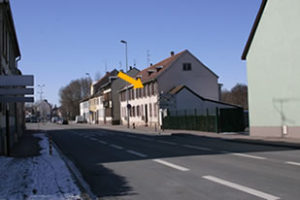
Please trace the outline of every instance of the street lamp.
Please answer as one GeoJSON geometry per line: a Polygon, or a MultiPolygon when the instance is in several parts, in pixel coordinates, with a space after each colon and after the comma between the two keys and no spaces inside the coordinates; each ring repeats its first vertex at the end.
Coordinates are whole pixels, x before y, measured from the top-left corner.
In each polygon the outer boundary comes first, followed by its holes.
{"type": "MultiPolygon", "coordinates": [[[[128,100],[128,84],[126,81],[126,98],[127,106],[126,104],[127,110],[127,128],[130,128],[129,116],[130,106],[128,100]]],[[[123,40],[119,41],[124,44],[125,44],[125,49],[126,65],[126,72],[124,73],[127,73],[128,69],[128,61],[127,46],[127,41],[123,40]]]]}

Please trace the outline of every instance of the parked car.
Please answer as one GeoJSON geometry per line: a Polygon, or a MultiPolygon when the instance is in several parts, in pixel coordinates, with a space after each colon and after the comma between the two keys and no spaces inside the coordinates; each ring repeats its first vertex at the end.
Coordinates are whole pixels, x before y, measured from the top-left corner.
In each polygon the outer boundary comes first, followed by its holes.
{"type": "Polygon", "coordinates": [[[68,120],[63,118],[64,119],[60,119],[56,122],[59,124],[65,125],[68,124],[68,120]]]}
{"type": "Polygon", "coordinates": [[[75,121],[75,123],[86,123],[86,121],[83,116],[76,116],[75,121]]]}

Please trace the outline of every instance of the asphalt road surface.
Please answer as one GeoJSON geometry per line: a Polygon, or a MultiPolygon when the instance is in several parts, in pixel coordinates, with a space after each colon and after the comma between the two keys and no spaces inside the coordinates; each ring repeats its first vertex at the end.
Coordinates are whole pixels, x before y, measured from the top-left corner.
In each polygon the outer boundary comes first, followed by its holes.
{"type": "Polygon", "coordinates": [[[52,135],[54,141],[63,153],[67,157],[73,162],[94,194],[102,199],[117,199],[164,200],[168,199],[177,200],[213,200],[217,199],[242,200],[263,199],[272,200],[281,199],[300,200],[300,150],[296,149],[232,142],[225,140],[182,134],[166,136],[143,134],[133,134],[124,132],[101,129],[86,129],[78,128],[74,125],[47,125],[48,133],[52,135]]]}

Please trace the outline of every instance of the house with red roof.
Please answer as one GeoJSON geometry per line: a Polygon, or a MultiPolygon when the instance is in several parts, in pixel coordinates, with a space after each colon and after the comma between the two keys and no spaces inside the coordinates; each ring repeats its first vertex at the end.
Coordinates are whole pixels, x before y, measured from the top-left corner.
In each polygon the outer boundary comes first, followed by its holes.
{"type": "Polygon", "coordinates": [[[220,96],[220,84],[218,84],[218,76],[189,51],[185,50],[176,54],[172,51],[170,56],[154,65],[151,65],[138,73],[135,77],[136,79],[140,78],[145,88],[134,89],[131,87],[128,92],[128,102],[129,106],[127,106],[126,93],[126,86],[120,91],[121,111],[121,121],[123,125],[127,124],[127,116],[129,113],[130,125],[138,126],[142,125],[154,127],[161,127],[162,123],[162,117],[166,114],[166,110],[193,109],[203,107],[235,107],[232,105],[224,104],[219,102],[220,96]],[[180,94],[188,93],[184,95],[180,94]],[[183,99],[187,97],[189,99],[183,99]]]}

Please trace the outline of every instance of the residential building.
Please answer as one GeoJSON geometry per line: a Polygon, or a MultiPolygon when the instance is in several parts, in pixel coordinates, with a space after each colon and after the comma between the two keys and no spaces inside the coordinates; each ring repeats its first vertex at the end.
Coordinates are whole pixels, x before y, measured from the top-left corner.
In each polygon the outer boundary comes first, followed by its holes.
{"type": "MultiPolygon", "coordinates": [[[[21,71],[17,68],[17,63],[20,59],[21,56],[16,34],[9,1],[0,0],[0,62],[0,76],[13,75],[22,75],[21,71]]],[[[0,154],[9,154],[9,152],[14,143],[18,141],[18,139],[22,134],[24,130],[25,126],[25,114],[24,103],[14,103],[0,102],[0,154]]]]}
{"type": "Polygon", "coordinates": [[[41,100],[35,103],[34,107],[35,109],[36,117],[40,118],[38,119],[42,121],[47,121],[51,119],[51,117],[52,105],[45,99],[43,100],[41,100]]]}
{"type": "Polygon", "coordinates": [[[87,97],[80,101],[80,116],[83,116],[84,121],[88,122],[89,123],[90,123],[90,119],[89,104],[89,97],[87,97]]]}
{"type": "Polygon", "coordinates": [[[300,29],[299,25],[300,13],[300,0],[294,0],[284,1],[280,0],[263,0],[243,53],[242,59],[247,61],[248,83],[249,114],[250,120],[250,135],[255,136],[267,136],[300,138],[300,96],[299,89],[300,81],[299,77],[300,71],[300,29]]]}
{"type": "MultiPolygon", "coordinates": [[[[132,107],[129,109],[130,125],[142,125],[154,127],[160,127],[162,122],[162,118],[165,113],[166,109],[177,108],[177,109],[184,108],[193,109],[205,105],[203,104],[199,105],[199,101],[195,105],[188,101],[183,100],[179,105],[178,100],[176,106],[172,100],[177,93],[171,94],[174,88],[182,87],[183,91],[196,94],[197,99],[206,99],[217,103],[220,95],[220,86],[218,83],[218,76],[213,72],[192,54],[187,49],[177,54],[171,51],[171,56],[162,61],[143,70],[137,74],[136,79],[140,78],[145,88],[137,89],[133,89],[132,86],[129,90],[129,103],[132,107]]],[[[124,88],[120,93],[121,107],[121,112],[122,124],[127,124],[127,113],[126,88],[124,88]]],[[[176,98],[182,98],[178,94],[176,98]]],[[[225,105],[221,103],[216,106],[225,105]]]]}
{"type": "MultiPolygon", "coordinates": [[[[84,117],[89,123],[98,124],[107,124],[105,123],[114,124],[120,124],[120,110],[119,91],[126,85],[125,81],[118,78],[117,76],[119,71],[115,69],[110,72],[108,72],[99,80],[92,85],[91,93],[90,97],[83,99],[80,103],[80,115],[84,117]]],[[[135,76],[139,71],[138,69],[130,67],[132,68],[126,73],[130,76],[135,76]]]]}

